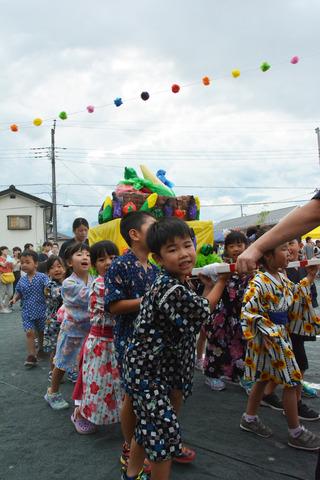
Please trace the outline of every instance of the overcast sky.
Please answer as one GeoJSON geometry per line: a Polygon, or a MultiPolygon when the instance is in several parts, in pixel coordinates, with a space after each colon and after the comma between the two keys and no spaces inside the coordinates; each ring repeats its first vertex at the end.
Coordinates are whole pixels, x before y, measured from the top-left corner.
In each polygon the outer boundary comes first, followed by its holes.
{"type": "Polygon", "coordinates": [[[319,103],[320,52],[319,35],[320,2],[315,0],[241,0],[144,0],[90,0],[8,2],[0,0],[1,11],[0,52],[1,67],[0,84],[1,99],[0,140],[1,189],[11,184],[40,184],[17,187],[50,200],[51,167],[46,150],[34,151],[29,149],[49,146],[52,122],[63,109],[70,115],[66,121],[58,120],[56,130],[57,166],[59,231],[69,232],[73,217],[84,216],[92,223],[97,221],[98,207],[71,205],[99,205],[123,176],[123,166],[148,165],[152,170],[165,169],[169,179],[176,183],[176,194],[198,194],[203,204],[220,206],[202,208],[202,218],[216,221],[241,215],[238,203],[263,203],[243,207],[244,214],[285,207],[294,204],[270,203],[288,200],[297,202],[311,197],[314,189],[319,186],[319,165],[315,127],[320,126],[319,103]],[[258,67],[265,60],[272,66],[268,72],[262,73],[258,67]],[[36,116],[46,120],[40,128],[31,125],[36,116]],[[200,81],[207,74],[212,80],[211,86],[204,87],[200,81]],[[123,104],[119,109],[113,105],[114,97],[122,96],[123,104]],[[140,92],[147,90],[151,98],[145,103],[140,98],[140,92]],[[178,95],[171,92],[173,82],[182,85],[178,95]],[[239,69],[242,75],[235,80],[231,75],[232,69],[239,69]],[[289,60],[296,54],[301,58],[298,64],[293,66],[289,60]],[[98,107],[92,115],[85,111],[88,104],[98,107]],[[13,122],[19,126],[18,133],[12,133],[9,127],[13,122]],[[40,158],[35,158],[35,152],[41,152],[40,158]]]}

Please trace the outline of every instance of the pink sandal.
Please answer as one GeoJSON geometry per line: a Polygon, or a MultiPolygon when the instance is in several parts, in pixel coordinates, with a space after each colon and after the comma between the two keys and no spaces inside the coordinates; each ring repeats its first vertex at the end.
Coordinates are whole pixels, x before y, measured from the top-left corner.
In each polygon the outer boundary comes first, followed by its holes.
{"type": "Polygon", "coordinates": [[[98,427],[88,420],[82,417],[78,418],[77,419],[77,415],[78,409],[75,409],[75,410],[71,416],[71,420],[76,430],[79,434],[84,434],[84,435],[88,434],[92,434],[96,432],[98,427]]]}

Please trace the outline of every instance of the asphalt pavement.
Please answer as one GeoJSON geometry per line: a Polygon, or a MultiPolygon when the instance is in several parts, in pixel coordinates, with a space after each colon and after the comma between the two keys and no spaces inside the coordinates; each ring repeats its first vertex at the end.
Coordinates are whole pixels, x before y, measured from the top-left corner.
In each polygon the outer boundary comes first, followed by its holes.
{"type": "MultiPolygon", "coordinates": [[[[24,333],[22,329],[19,309],[16,305],[14,314],[0,315],[0,399],[1,403],[0,418],[0,480],[77,480],[84,478],[91,480],[118,480],[120,476],[119,454],[121,449],[122,439],[119,425],[102,428],[98,433],[90,436],[81,436],[76,433],[70,419],[72,409],[58,412],[51,410],[43,398],[46,391],[49,365],[47,360],[42,360],[36,368],[27,371],[23,365],[25,355],[24,333]]],[[[317,454],[295,450],[287,446],[287,429],[285,419],[281,412],[275,412],[267,408],[261,408],[261,417],[275,432],[270,439],[261,439],[239,429],[239,421],[246,404],[246,394],[239,386],[231,385],[223,392],[213,392],[205,385],[203,376],[196,371],[193,395],[184,406],[181,416],[184,442],[196,450],[197,456],[192,465],[173,465],[172,480],[205,480],[209,479],[230,480],[244,479],[249,480],[281,480],[288,479],[313,480],[317,454]]],[[[319,358],[320,341],[307,343],[310,367],[305,379],[320,384],[319,358]]],[[[63,394],[67,400],[71,400],[73,384],[67,383],[61,386],[63,394]]],[[[306,400],[311,407],[320,410],[320,398],[306,400]]],[[[320,421],[307,424],[314,433],[320,433],[320,421]]]]}

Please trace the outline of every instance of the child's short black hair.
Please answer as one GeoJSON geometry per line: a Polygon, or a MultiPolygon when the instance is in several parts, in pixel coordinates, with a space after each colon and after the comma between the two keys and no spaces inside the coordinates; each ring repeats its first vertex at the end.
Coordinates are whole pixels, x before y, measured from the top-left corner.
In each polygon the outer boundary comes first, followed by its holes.
{"type": "Polygon", "coordinates": [[[88,221],[85,218],[79,217],[73,221],[73,225],[72,228],[74,233],[75,231],[75,230],[81,226],[84,226],[89,229],[89,225],[88,221]]]}
{"type": "Polygon", "coordinates": [[[26,257],[30,257],[35,261],[33,262],[38,263],[38,255],[35,251],[31,250],[25,250],[21,253],[21,257],[20,258],[26,257]]]}
{"type": "Polygon", "coordinates": [[[2,254],[3,250],[7,250],[6,249],[8,250],[8,247],[6,246],[1,246],[0,249],[0,254],[2,254]]]}
{"type": "Polygon", "coordinates": [[[117,246],[111,241],[100,241],[91,246],[90,251],[90,256],[92,265],[95,266],[98,259],[107,255],[110,256],[117,256],[119,255],[119,251],[117,246]]]}
{"type": "Polygon", "coordinates": [[[45,263],[46,263],[46,272],[48,273],[49,271],[52,267],[56,261],[58,261],[62,267],[66,269],[66,266],[62,258],[58,256],[54,255],[51,255],[45,263]]]}
{"type": "Polygon", "coordinates": [[[31,246],[33,248],[34,245],[31,243],[26,243],[24,246],[24,250],[29,250],[31,246]]]}
{"type": "Polygon", "coordinates": [[[46,242],[43,242],[42,246],[43,248],[48,246],[52,247],[53,243],[52,245],[52,242],[48,241],[44,241],[46,242]]]}
{"type": "Polygon", "coordinates": [[[302,241],[302,240],[301,236],[298,236],[293,238],[289,241],[293,241],[296,240],[300,245],[302,241]]]}
{"type": "Polygon", "coordinates": [[[237,243],[242,243],[246,245],[248,244],[248,239],[244,233],[239,231],[231,231],[226,237],[224,243],[225,248],[229,245],[237,243]]]}
{"type": "Polygon", "coordinates": [[[71,258],[76,252],[81,251],[88,251],[90,254],[90,248],[88,244],[84,242],[74,242],[66,249],[65,254],[65,260],[66,262],[71,259],[71,258]]]}
{"type": "Polygon", "coordinates": [[[134,229],[139,231],[144,223],[145,223],[147,218],[150,217],[155,218],[151,213],[143,211],[134,211],[136,212],[131,212],[121,219],[120,224],[120,232],[122,236],[128,245],[131,246],[131,239],[129,234],[130,230],[134,229]]]}
{"type": "Polygon", "coordinates": [[[177,237],[182,238],[189,237],[193,241],[194,237],[194,233],[189,227],[187,223],[182,220],[178,218],[172,217],[163,218],[151,225],[147,233],[146,241],[150,252],[156,254],[160,256],[160,250],[168,241],[172,240],[177,237]]]}

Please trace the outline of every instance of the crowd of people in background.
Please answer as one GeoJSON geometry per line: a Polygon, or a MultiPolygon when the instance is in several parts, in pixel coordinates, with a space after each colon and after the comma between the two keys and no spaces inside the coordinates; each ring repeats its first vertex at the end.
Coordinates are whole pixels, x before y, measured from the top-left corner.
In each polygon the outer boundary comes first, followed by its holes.
{"type": "MultiPolygon", "coordinates": [[[[303,342],[315,339],[319,321],[313,309],[318,306],[315,282],[318,267],[286,269],[289,260],[320,258],[320,240],[315,243],[308,237],[304,245],[299,236],[263,254],[258,272],[241,274],[236,273],[219,275],[216,283],[206,276],[192,277],[191,272],[195,262],[194,235],[185,222],[176,218],[157,220],[148,212],[132,212],[121,220],[121,233],[130,249],[120,256],[116,245],[106,239],[89,247],[87,238],[89,225],[86,219],[76,218],[73,224],[74,237],[60,246],[54,242],[45,241],[39,254],[31,243],[12,249],[12,254],[6,246],[0,247],[0,314],[10,314],[14,304],[20,301],[23,328],[26,336],[27,354],[24,364],[27,369],[35,367],[41,358],[49,357],[48,388],[43,397],[53,410],[62,410],[71,406],[60,390],[65,377],[74,383],[72,423],[78,434],[94,434],[100,426],[121,421],[124,440],[120,460],[123,467],[122,479],[144,479],[150,473],[153,480],[169,478],[172,461],[186,463],[194,461],[195,452],[182,443],[178,414],[182,403],[191,394],[194,367],[203,374],[205,383],[216,396],[231,383],[238,383],[248,395],[247,407],[240,420],[240,429],[268,438],[272,433],[269,427],[263,424],[257,413],[260,405],[284,412],[288,423],[288,444],[294,448],[317,451],[320,447],[320,438],[302,426],[301,421],[317,421],[320,415],[302,401],[302,397],[314,397],[318,393],[302,380],[309,364],[303,342]],[[276,394],[282,385],[282,399],[276,394]]],[[[223,262],[234,263],[252,241],[257,239],[265,232],[261,228],[247,233],[236,231],[227,233],[223,247],[223,262]]]]}

